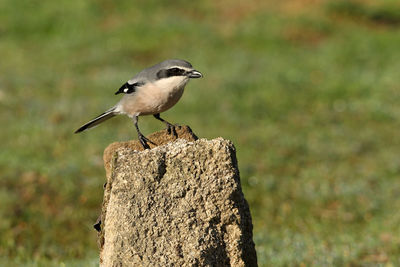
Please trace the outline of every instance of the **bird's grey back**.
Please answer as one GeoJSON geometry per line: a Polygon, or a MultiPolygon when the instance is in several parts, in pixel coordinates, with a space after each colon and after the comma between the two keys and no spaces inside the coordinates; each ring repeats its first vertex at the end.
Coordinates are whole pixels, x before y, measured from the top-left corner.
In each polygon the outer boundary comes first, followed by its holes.
{"type": "Polygon", "coordinates": [[[136,82],[152,82],[158,79],[157,76],[157,72],[161,70],[161,69],[165,69],[174,66],[189,68],[192,68],[192,65],[188,62],[184,60],[176,59],[169,59],[155,65],[147,68],[143,70],[137,74],[131,79],[129,81],[130,85],[136,82]]]}

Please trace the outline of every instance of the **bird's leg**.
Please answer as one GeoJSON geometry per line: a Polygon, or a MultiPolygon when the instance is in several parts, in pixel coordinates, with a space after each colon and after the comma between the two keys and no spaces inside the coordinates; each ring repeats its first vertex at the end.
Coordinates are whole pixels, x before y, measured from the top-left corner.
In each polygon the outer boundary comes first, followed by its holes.
{"type": "Polygon", "coordinates": [[[161,121],[166,124],[168,134],[172,134],[176,139],[178,137],[175,127],[176,126],[172,124],[165,120],[161,118],[159,113],[153,115],[156,119],[161,121]]]}
{"type": "Polygon", "coordinates": [[[138,135],[138,138],[144,149],[150,149],[150,146],[147,144],[150,143],[155,144],[152,142],[141,133],[138,126],[138,116],[135,116],[133,119],[138,135]]]}

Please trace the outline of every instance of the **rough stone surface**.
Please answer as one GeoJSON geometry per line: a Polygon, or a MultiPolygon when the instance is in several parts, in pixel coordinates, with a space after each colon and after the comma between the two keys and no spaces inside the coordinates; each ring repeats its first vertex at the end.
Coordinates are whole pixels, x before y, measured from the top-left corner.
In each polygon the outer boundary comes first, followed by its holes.
{"type": "MultiPolygon", "coordinates": [[[[111,159],[114,154],[116,150],[122,147],[124,148],[128,148],[132,150],[142,151],[144,150],[142,146],[138,140],[130,140],[132,141],[120,142],[115,142],[109,145],[105,150],[103,156],[104,165],[106,170],[106,177],[109,177],[111,170],[111,159]]],[[[165,130],[153,133],[146,137],[154,143],[149,143],[150,149],[158,146],[163,145],[176,140],[176,138],[170,134],[165,130]]],[[[189,126],[179,126],[175,128],[179,139],[184,139],[188,141],[196,141],[198,138],[192,131],[189,126]]]]}
{"type": "MultiPolygon", "coordinates": [[[[122,143],[113,144],[106,149],[104,157],[108,175],[105,190],[101,218],[103,223],[99,234],[100,256],[101,266],[257,266],[256,252],[252,238],[252,223],[248,205],[242,193],[234,146],[231,142],[220,138],[209,141],[204,139],[199,140],[186,128],[182,126],[181,138],[186,131],[186,140],[182,139],[145,151],[132,150],[133,146],[122,143]]],[[[167,135],[165,131],[158,135],[167,135]]],[[[169,138],[158,138],[163,141],[169,138]]],[[[152,136],[148,138],[153,141],[152,136]]]]}

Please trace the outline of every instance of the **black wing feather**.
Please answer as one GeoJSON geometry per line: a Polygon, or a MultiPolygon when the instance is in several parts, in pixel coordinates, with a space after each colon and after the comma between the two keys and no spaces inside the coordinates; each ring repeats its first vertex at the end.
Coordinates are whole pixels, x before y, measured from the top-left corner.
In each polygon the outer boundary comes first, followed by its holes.
{"type": "Polygon", "coordinates": [[[136,87],[143,85],[145,83],[140,82],[137,82],[133,84],[130,84],[127,82],[121,86],[117,92],[115,92],[115,95],[122,93],[126,94],[130,94],[136,91],[136,87]]]}

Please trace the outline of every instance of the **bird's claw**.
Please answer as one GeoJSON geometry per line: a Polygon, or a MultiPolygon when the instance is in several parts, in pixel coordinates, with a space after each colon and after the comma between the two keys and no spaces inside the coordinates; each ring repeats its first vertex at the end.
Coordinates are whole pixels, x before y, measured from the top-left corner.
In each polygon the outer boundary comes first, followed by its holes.
{"type": "Polygon", "coordinates": [[[138,137],[138,138],[144,149],[150,149],[150,147],[148,143],[154,144],[155,145],[154,143],[144,136],[145,135],[140,134],[138,137]]]}
{"type": "Polygon", "coordinates": [[[172,134],[175,138],[179,138],[178,137],[176,130],[176,127],[180,127],[178,125],[174,125],[169,123],[167,123],[167,130],[168,134],[169,134],[171,135],[172,134]]]}

